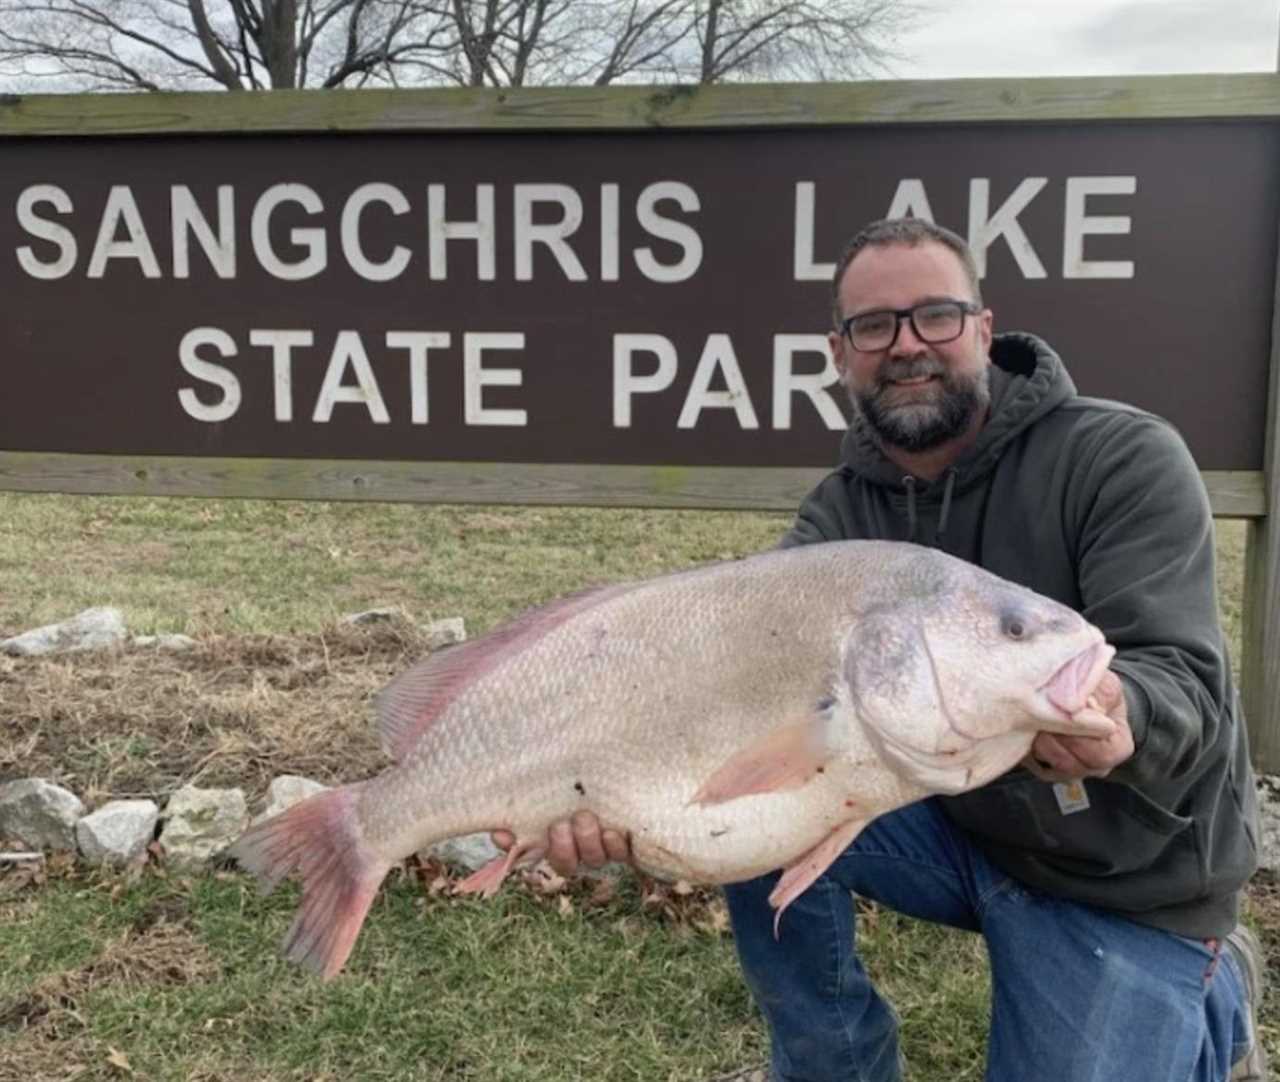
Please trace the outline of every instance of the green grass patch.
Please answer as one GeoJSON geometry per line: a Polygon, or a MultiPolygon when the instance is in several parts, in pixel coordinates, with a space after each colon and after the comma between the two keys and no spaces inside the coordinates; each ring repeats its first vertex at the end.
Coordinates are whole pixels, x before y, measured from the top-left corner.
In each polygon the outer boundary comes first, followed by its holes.
{"type": "Polygon", "coordinates": [[[506,508],[63,496],[0,493],[0,636],[62,619],[92,605],[118,605],[135,633],[286,633],[322,627],[346,612],[397,604],[420,620],[459,615],[477,632],[534,603],[595,583],[648,576],[697,563],[742,555],[772,546],[790,522],[781,514],[557,508],[506,508]]]}
{"type": "MultiPolygon", "coordinates": [[[[763,1058],[766,1045],[721,919],[700,919],[721,905],[714,894],[697,892],[675,916],[646,904],[636,879],[624,879],[617,897],[593,908],[586,887],[547,897],[515,886],[489,902],[430,897],[411,876],[395,876],[378,899],[347,970],[327,985],[277,958],[277,948],[297,898],[290,888],[263,900],[243,877],[229,873],[177,879],[150,872],[129,882],[122,877],[69,874],[0,905],[0,1079],[6,1062],[23,1065],[23,1078],[57,1077],[55,1063],[82,1063],[91,1077],[124,1077],[109,1056],[119,1053],[137,1077],[149,1079],[467,1079],[518,1082],[696,1080],[763,1058]]],[[[918,1079],[981,1079],[987,1004],[986,962],[980,938],[914,923],[875,907],[861,906],[863,960],[903,1015],[903,1043],[918,1079]]]]}
{"type": "Polygon", "coordinates": [[[144,1078],[232,1077],[231,1063],[241,1078],[379,1078],[520,1080],[696,1078],[762,1053],[762,1038],[725,935],[647,912],[633,879],[611,903],[589,910],[568,894],[544,897],[512,888],[491,902],[431,897],[410,876],[396,876],[378,899],[348,970],[327,985],[277,959],[277,946],[297,900],[292,889],[262,900],[242,876],[230,874],[173,880],[149,873],[126,887],[102,878],[75,876],[47,884],[31,899],[0,909],[0,1043],[31,1066],[64,1053],[46,1038],[54,1026],[105,1065],[113,1048],[144,1078]]]}

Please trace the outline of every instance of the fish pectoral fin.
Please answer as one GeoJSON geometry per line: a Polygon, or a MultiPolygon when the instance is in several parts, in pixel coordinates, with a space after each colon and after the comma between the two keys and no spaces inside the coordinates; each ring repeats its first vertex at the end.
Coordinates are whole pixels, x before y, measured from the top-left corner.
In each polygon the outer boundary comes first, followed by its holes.
{"type": "Polygon", "coordinates": [[[782,726],[732,756],[708,778],[690,800],[690,804],[713,805],[748,795],[797,788],[809,781],[835,753],[825,738],[825,726],[820,719],[808,719],[800,723],[782,726]]]}
{"type": "Polygon", "coordinates": [[[854,819],[846,822],[837,827],[813,848],[787,866],[768,898],[769,902],[775,909],[774,932],[776,939],[779,933],[779,923],[783,913],[794,900],[813,884],[848,846],[867,824],[870,819],[854,819]]]}
{"type": "Polygon", "coordinates": [[[497,857],[454,886],[453,894],[480,893],[487,899],[495,895],[513,868],[519,864],[535,862],[542,857],[544,850],[541,845],[531,844],[520,845],[517,841],[504,855],[497,857]]]}

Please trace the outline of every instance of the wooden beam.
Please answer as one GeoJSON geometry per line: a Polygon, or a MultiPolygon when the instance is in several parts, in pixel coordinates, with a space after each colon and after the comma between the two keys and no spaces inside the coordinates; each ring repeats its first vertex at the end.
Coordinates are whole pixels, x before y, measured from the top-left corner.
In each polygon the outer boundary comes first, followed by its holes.
{"type": "Polygon", "coordinates": [[[1280,507],[1280,386],[1280,264],[1278,260],[1269,379],[1265,457],[1265,497],[1271,513],[1248,524],[1242,622],[1241,695],[1250,734],[1252,760],[1260,770],[1280,774],[1280,526],[1276,512],[1280,507]]]}
{"type": "Polygon", "coordinates": [[[1200,471],[1208,493],[1213,515],[1218,518],[1255,519],[1264,517],[1268,512],[1263,473],[1259,471],[1200,471]]]}
{"type": "Polygon", "coordinates": [[[0,95],[0,136],[24,136],[371,131],[618,130],[801,127],[872,124],[1280,117],[1280,73],[1195,75],[682,86],[372,89],[358,91],[288,90],[231,93],[217,92],[41,95],[0,95]]]}
{"type": "MultiPolygon", "coordinates": [[[[368,461],[301,459],[267,459],[102,455],[0,451],[0,491],[57,492],[88,494],[484,504],[543,504],[794,511],[802,498],[826,473],[823,467],[779,467],[769,468],[368,461]]],[[[1256,518],[1266,513],[1262,473],[1212,471],[1202,473],[1215,517],[1256,518]]]]}

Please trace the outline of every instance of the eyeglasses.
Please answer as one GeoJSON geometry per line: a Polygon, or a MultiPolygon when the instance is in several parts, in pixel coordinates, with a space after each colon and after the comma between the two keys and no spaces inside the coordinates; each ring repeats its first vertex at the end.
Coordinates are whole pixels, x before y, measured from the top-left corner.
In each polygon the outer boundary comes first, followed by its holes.
{"type": "Polygon", "coordinates": [[[896,340],[903,320],[908,319],[917,338],[927,344],[941,344],[956,339],[963,333],[966,315],[978,313],[981,309],[973,303],[954,300],[924,302],[902,310],[875,310],[854,315],[842,321],[840,328],[855,350],[862,352],[875,352],[890,348],[896,340]]]}

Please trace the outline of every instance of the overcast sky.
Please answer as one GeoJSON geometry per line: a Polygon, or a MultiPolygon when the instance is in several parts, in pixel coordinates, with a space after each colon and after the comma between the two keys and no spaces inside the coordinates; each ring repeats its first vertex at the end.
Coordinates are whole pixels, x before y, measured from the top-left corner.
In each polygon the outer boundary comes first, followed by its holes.
{"type": "Polygon", "coordinates": [[[920,18],[914,30],[898,38],[899,61],[893,65],[895,75],[902,78],[1138,74],[1275,70],[1280,30],[1280,0],[922,0],[931,10],[920,18]]]}

